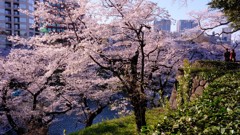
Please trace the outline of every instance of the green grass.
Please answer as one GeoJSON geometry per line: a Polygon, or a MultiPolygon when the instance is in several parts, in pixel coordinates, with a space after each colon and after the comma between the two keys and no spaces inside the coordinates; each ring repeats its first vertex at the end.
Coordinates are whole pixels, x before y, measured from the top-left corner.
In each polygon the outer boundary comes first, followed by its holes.
{"type": "MultiPolygon", "coordinates": [[[[84,129],[78,132],[73,133],[69,135],[137,135],[136,128],[135,120],[133,115],[129,115],[131,116],[122,117],[117,119],[109,120],[96,124],[95,124],[90,127],[84,129]]],[[[146,118],[147,124],[148,126],[152,126],[157,124],[159,119],[163,119],[164,116],[167,111],[159,108],[154,108],[156,109],[148,110],[146,113],[146,118]]]]}

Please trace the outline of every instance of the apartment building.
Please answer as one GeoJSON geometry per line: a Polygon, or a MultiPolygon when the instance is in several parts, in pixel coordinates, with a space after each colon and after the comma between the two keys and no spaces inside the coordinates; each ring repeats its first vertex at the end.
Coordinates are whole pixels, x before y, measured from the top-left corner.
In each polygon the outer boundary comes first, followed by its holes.
{"type": "Polygon", "coordinates": [[[27,37],[35,35],[35,31],[33,27],[32,29],[31,27],[34,22],[34,17],[30,17],[24,14],[19,12],[18,9],[26,9],[30,11],[32,11],[34,10],[34,6],[35,0],[1,0],[0,3],[0,48],[4,48],[7,46],[11,46],[11,42],[8,41],[6,37],[10,35],[17,35],[28,38],[27,37]]]}

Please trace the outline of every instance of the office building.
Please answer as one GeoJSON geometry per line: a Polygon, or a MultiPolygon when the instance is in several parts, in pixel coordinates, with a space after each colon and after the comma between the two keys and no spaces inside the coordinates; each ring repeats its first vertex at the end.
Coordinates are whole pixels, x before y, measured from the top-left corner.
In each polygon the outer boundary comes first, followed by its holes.
{"type": "Polygon", "coordinates": [[[169,31],[170,33],[171,25],[171,20],[163,19],[162,19],[158,21],[156,19],[154,22],[154,31],[158,32],[161,31],[169,31]]]}
{"type": "Polygon", "coordinates": [[[7,39],[6,37],[10,35],[18,35],[23,37],[27,37],[35,35],[35,30],[32,28],[31,27],[34,22],[34,18],[32,17],[30,17],[18,11],[19,8],[24,9],[28,9],[26,10],[33,11],[34,9],[34,4],[35,0],[1,0],[0,3],[0,31],[3,31],[1,32],[0,33],[0,48],[3,48],[7,46],[10,46],[11,44],[7,39]]]}
{"type": "Polygon", "coordinates": [[[197,23],[193,20],[178,20],[177,25],[177,32],[183,32],[185,30],[193,28],[197,26],[197,23]]]}

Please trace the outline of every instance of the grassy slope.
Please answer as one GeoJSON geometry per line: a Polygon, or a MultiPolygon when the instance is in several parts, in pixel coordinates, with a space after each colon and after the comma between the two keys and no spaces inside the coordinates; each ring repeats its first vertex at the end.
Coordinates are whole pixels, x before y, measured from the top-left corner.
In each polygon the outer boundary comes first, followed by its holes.
{"type": "MultiPolygon", "coordinates": [[[[229,65],[226,66],[226,63],[222,62],[213,62],[209,61],[205,63],[204,62],[194,67],[196,71],[197,70],[198,70],[196,67],[201,67],[200,71],[206,73],[208,75],[219,76],[219,78],[214,81],[209,87],[208,93],[211,93],[214,91],[216,91],[212,94],[218,94],[212,96],[219,96],[217,97],[226,96],[231,96],[236,95],[234,100],[229,100],[231,101],[238,100],[235,102],[240,102],[240,72],[239,65],[236,66],[236,62],[232,65],[230,65],[230,69],[233,69],[231,70],[227,70],[225,69],[229,69],[229,65]],[[221,93],[222,88],[223,89],[231,89],[227,91],[229,93],[221,93]],[[206,64],[208,68],[201,68],[204,66],[201,64],[206,64]],[[213,71],[217,71],[214,74],[213,71]],[[224,94],[222,95],[217,95],[219,94],[224,94]],[[230,93],[233,92],[235,93],[230,93]]],[[[133,116],[126,116],[128,117],[124,117],[117,119],[111,120],[96,124],[79,132],[74,133],[71,135],[130,135],[137,134],[136,132],[136,128],[134,118],[133,116]]],[[[147,125],[155,125],[155,127],[160,120],[162,125],[163,123],[171,127],[171,123],[168,125],[167,123],[163,122],[164,120],[164,116],[168,115],[168,117],[172,113],[162,109],[152,109],[154,110],[149,110],[147,113],[147,125]]],[[[202,96],[206,98],[212,98],[211,94],[209,95],[211,96],[202,96]]],[[[183,117],[184,114],[178,115],[179,117],[183,117]]],[[[206,106],[210,106],[209,105],[206,101],[206,106]]],[[[226,105],[228,101],[224,101],[226,105]]],[[[205,111],[209,111],[212,109],[208,110],[208,109],[205,111]]],[[[237,117],[237,120],[239,120],[239,117],[237,117]]],[[[205,102],[204,100],[201,101],[205,102]]]]}
{"type": "MultiPolygon", "coordinates": [[[[96,124],[92,125],[92,126],[80,131],[80,132],[73,133],[70,135],[132,135],[137,134],[136,130],[135,119],[134,121],[134,116],[130,115],[132,116],[121,117],[121,118],[106,121],[96,124]]],[[[157,109],[148,110],[146,114],[147,124],[150,125],[155,125],[157,124],[159,119],[162,119],[165,115],[166,110],[165,112],[163,109],[155,108],[157,109]]]]}

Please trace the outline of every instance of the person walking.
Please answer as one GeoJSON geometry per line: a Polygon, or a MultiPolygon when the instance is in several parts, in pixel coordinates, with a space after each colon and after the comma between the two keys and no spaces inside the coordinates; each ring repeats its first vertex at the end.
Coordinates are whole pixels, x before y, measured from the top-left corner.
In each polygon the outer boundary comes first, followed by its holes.
{"type": "Polygon", "coordinates": [[[233,48],[230,54],[230,61],[235,62],[236,62],[236,54],[234,50],[233,48]]]}
{"type": "Polygon", "coordinates": [[[228,62],[230,61],[230,51],[229,53],[228,48],[226,48],[226,52],[224,54],[225,61],[228,62]]]}

